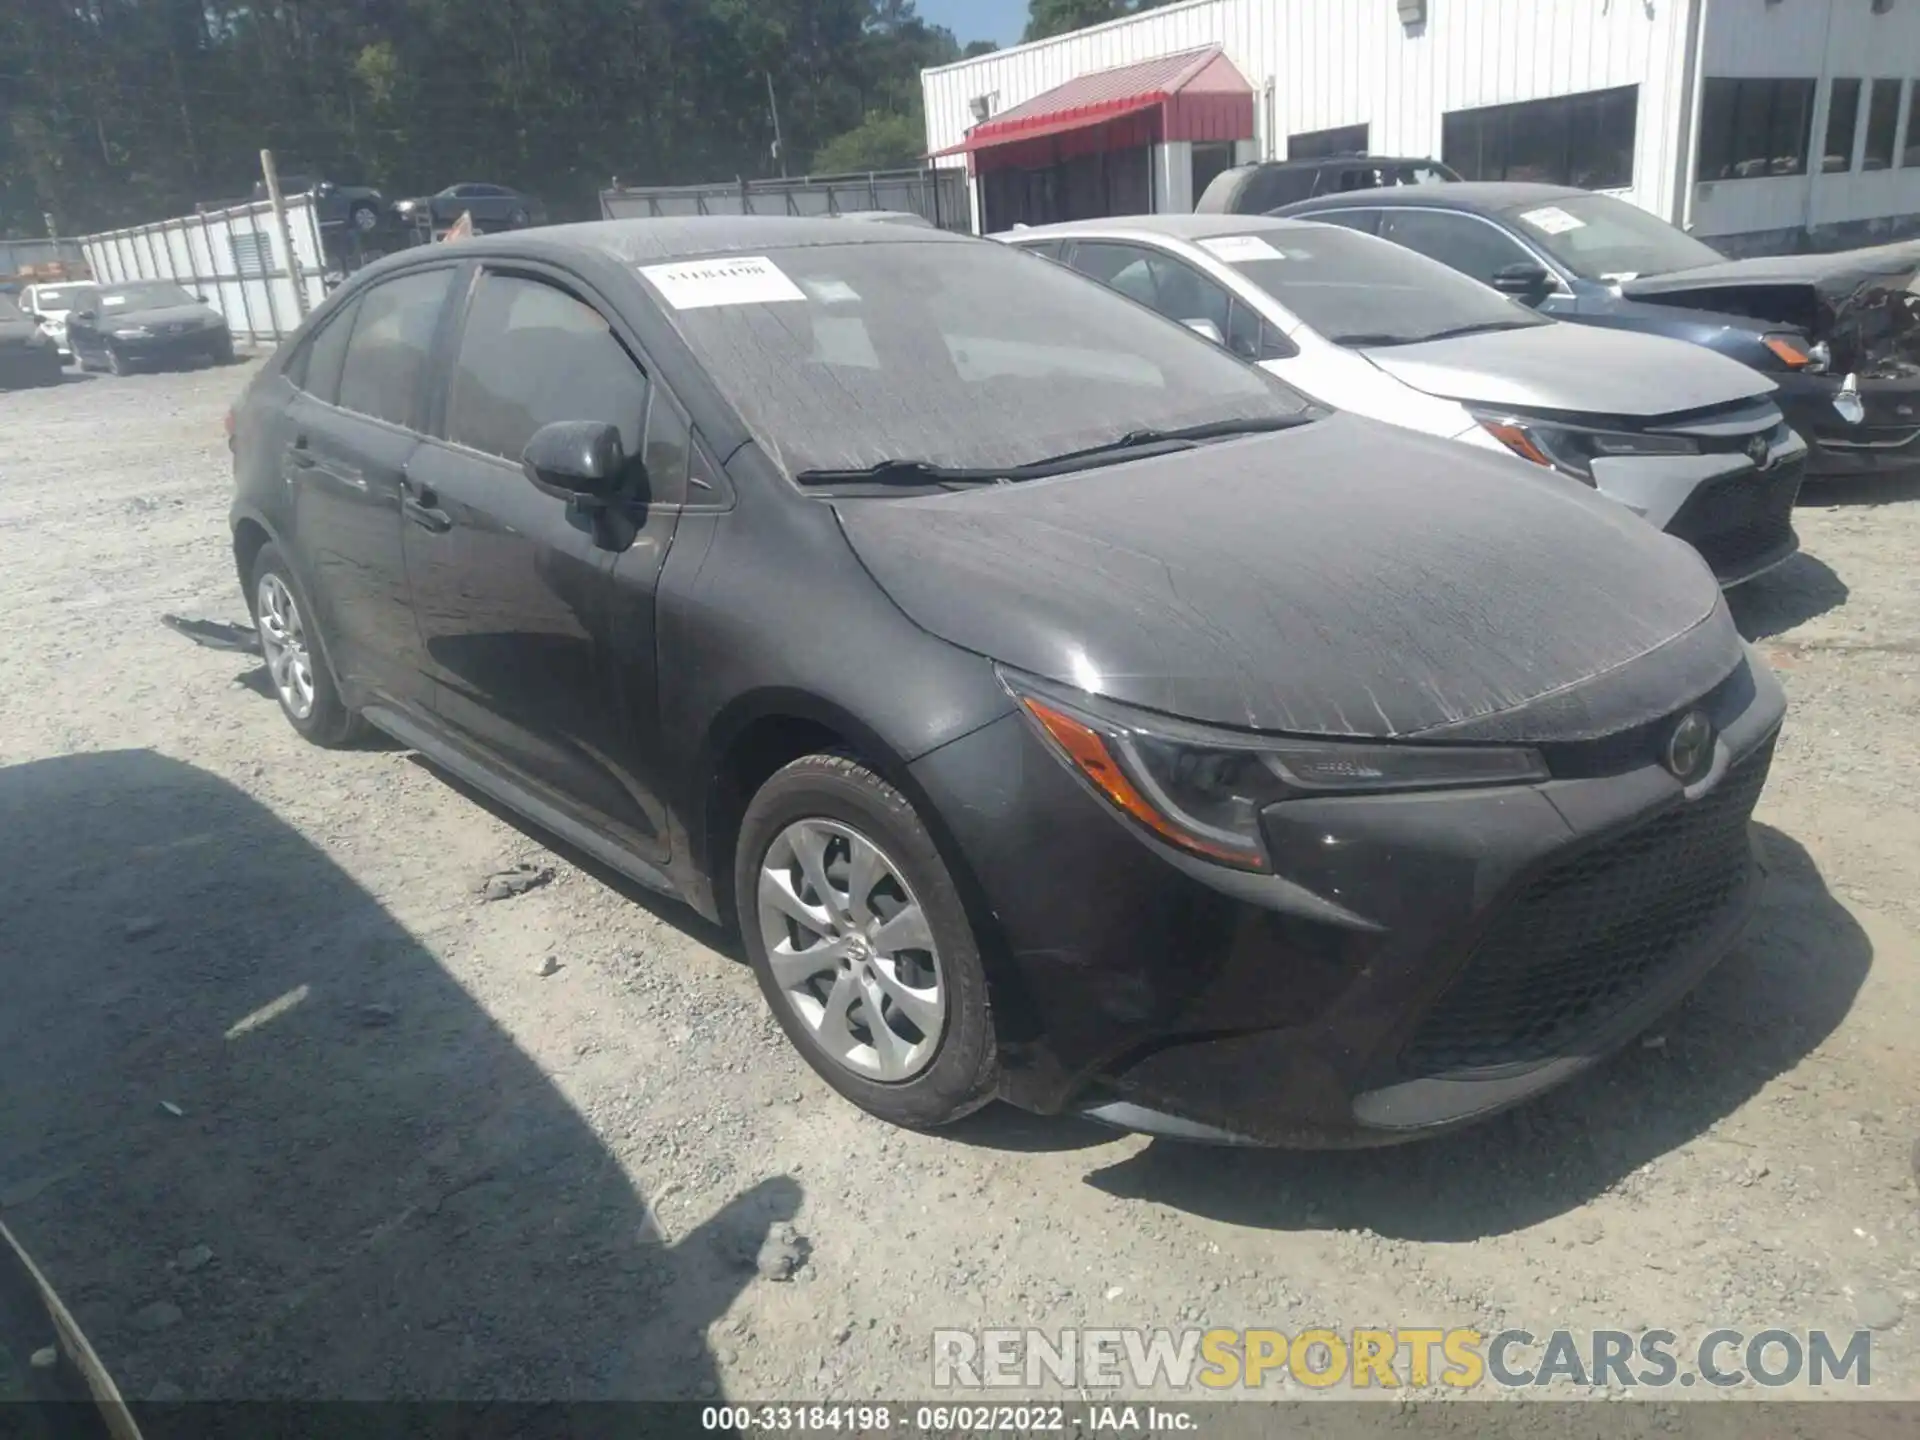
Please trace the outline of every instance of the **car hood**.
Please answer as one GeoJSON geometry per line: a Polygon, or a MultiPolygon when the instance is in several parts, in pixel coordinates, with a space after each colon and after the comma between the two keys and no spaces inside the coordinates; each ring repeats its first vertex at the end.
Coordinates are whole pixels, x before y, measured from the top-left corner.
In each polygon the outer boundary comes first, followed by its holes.
{"type": "Polygon", "coordinates": [[[1731,673],[1745,652],[1710,572],[1690,549],[1571,481],[1521,462],[1343,414],[1291,432],[1231,441],[1064,477],[946,495],[835,501],[847,538],[870,573],[911,619],[947,641],[1040,676],[1147,708],[1222,725],[1307,735],[1536,741],[1589,738],[1660,718],[1731,673]]]}
{"type": "Polygon", "coordinates": [[[1748,367],[1696,346],[1657,336],[1571,324],[1554,323],[1522,329],[1491,332],[1361,351],[1367,359],[1397,379],[1427,393],[1465,402],[1645,419],[1727,405],[1770,394],[1775,383],[1748,367]]]}
{"type": "Polygon", "coordinates": [[[208,305],[190,305],[116,309],[103,315],[101,321],[102,329],[133,324],[148,325],[194,322],[204,323],[221,319],[208,305]]]}
{"type": "Polygon", "coordinates": [[[1750,258],[1624,281],[1621,293],[1633,298],[1710,310],[1720,309],[1803,330],[1830,345],[1835,373],[1860,372],[1863,376],[1904,380],[1920,379],[1920,241],[1827,254],[1750,258]]]}

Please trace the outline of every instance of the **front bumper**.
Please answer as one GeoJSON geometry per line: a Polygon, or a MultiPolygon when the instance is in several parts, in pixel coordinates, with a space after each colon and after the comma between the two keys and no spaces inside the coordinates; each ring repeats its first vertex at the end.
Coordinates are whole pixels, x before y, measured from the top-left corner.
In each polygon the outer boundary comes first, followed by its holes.
{"type": "Polygon", "coordinates": [[[1809,443],[1807,478],[1818,479],[1900,472],[1920,468],[1920,378],[1885,380],[1862,377],[1857,382],[1864,415],[1856,424],[1843,418],[1833,404],[1841,392],[1843,377],[1832,375],[1790,375],[1779,379],[1778,402],[1789,424],[1809,443]]]}
{"type": "Polygon", "coordinates": [[[1388,1143],[1448,1129],[1543,1092],[1605,1056],[1679,999],[1726,952],[1755,902],[1758,880],[1746,822],[1765,780],[1785,698],[1765,665],[1752,655],[1698,704],[1716,722],[1716,758],[1706,777],[1685,789],[1655,758],[1676,716],[1608,740],[1547,749],[1556,778],[1537,785],[1439,793],[1292,801],[1267,810],[1264,828],[1276,875],[1227,871],[1171,851],[1127,828],[1041,747],[1018,717],[1008,717],[915,763],[914,772],[976,879],[1009,1100],[1043,1111],[1076,1111],[1136,1129],[1221,1141],[1323,1147],[1388,1143]]]}
{"type": "Polygon", "coordinates": [[[232,346],[230,332],[220,328],[203,328],[196,330],[134,338],[111,337],[109,344],[128,359],[141,364],[164,364],[223,355],[232,346]]]}

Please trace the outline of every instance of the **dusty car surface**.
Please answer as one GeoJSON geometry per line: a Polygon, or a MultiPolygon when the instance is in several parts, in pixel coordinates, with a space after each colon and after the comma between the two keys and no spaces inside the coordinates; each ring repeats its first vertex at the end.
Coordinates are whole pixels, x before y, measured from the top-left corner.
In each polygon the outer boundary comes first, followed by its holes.
{"type": "Polygon", "coordinates": [[[1622,199],[1561,186],[1477,182],[1302,201],[1284,208],[1284,214],[1347,225],[1398,242],[1526,300],[1547,314],[1583,323],[1671,336],[1720,351],[1777,380],[1783,412],[1811,447],[1809,477],[1875,473],[1920,465],[1920,241],[1831,254],[1729,260],[1710,246],[1622,199]]]}
{"type": "Polygon", "coordinates": [[[1008,243],[1049,255],[1190,326],[1335,407],[1486,448],[1502,449],[1585,483],[1698,549],[1725,587],[1744,583],[1788,560],[1799,548],[1791,519],[1808,447],[1781,418],[1771,381],[1732,360],[1664,338],[1557,323],[1417,253],[1340,227],[1266,217],[1192,215],[1081,221],[1008,234],[1008,243]]]}
{"type": "Polygon", "coordinates": [[[1685,546],[1559,475],[1515,486],[1513,460],[1316,407],[1284,383],[1130,301],[1008,247],[919,227],[718,216],[558,227],[409,252],[356,274],[261,371],[233,415],[235,561],[286,717],[308,739],[339,745],[371,723],[626,875],[739,928],[767,1001],[800,1054],[848,1099],[897,1124],[937,1126],[994,1099],[1212,1140],[1361,1145],[1430,1133],[1520,1101],[1590,1064],[1676,1001],[1726,950],[1756,896],[1747,818],[1765,782],[1785,700],[1763,662],[1742,643],[1709,569],[1685,546]]]}

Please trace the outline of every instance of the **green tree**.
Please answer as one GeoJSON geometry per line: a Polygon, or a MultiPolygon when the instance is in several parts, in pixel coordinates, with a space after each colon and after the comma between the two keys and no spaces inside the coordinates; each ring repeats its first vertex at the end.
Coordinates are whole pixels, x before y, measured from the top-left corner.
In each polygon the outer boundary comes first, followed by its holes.
{"type": "Polygon", "coordinates": [[[840,174],[914,167],[921,164],[925,148],[924,123],[915,116],[870,112],[862,124],[834,138],[815,153],[810,169],[817,174],[840,174]]]}
{"type": "Polygon", "coordinates": [[[1023,37],[1027,42],[1042,39],[1103,23],[1171,3],[1171,0],[1029,0],[1029,19],[1023,37]]]}

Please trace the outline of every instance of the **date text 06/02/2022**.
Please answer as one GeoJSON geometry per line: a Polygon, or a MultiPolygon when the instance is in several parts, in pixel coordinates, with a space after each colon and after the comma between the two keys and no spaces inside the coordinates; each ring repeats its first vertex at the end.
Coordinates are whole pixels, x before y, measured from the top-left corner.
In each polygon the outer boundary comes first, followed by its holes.
{"type": "Polygon", "coordinates": [[[852,1436],[909,1435],[1082,1433],[1190,1433],[1199,1427],[1193,1414],[1176,1406],[1137,1404],[970,1404],[896,1405],[823,1403],[804,1405],[765,1404],[703,1407],[702,1428],[720,1433],[844,1433],[852,1436]]]}

